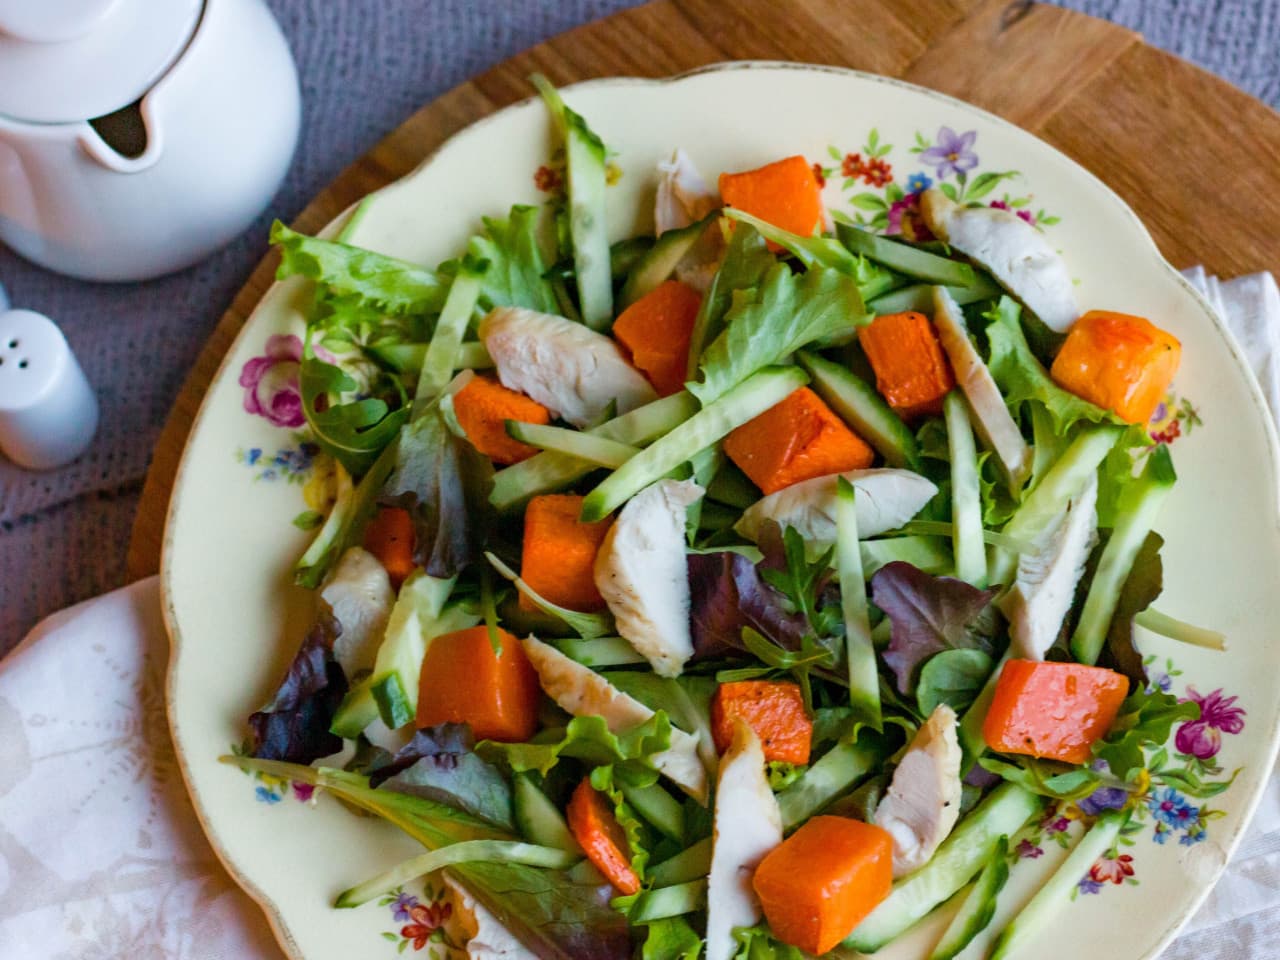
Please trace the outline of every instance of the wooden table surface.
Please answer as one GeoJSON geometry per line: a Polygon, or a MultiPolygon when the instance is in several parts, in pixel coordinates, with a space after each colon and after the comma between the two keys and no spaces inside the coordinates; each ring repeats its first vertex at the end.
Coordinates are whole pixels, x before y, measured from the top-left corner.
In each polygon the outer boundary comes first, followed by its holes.
{"type": "MultiPolygon", "coordinates": [[[[452,134],[487,114],[529,96],[528,74],[540,71],[558,85],[605,76],[664,77],[720,61],[743,59],[787,60],[850,67],[900,78],[965,99],[1035,133],[1095,173],[1139,212],[1167,259],[1179,268],[1198,263],[1225,277],[1280,267],[1280,115],[1231,85],[1169,54],[1145,45],[1137,33],[1078,13],[1020,0],[656,0],[576,29],[509,59],[424,106],[314,199],[294,222],[303,232],[315,232],[360,197],[409,172],[452,134]]],[[[168,502],[181,453],[206,389],[238,331],[272,280],[277,258],[270,254],[256,269],[221,320],[189,375],[155,449],[127,556],[131,578],[157,572],[168,502]]]]}

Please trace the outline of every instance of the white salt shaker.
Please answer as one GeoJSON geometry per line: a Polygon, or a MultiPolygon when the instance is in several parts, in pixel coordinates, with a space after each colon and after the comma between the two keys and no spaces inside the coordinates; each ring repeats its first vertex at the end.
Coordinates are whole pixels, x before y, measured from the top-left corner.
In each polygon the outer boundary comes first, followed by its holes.
{"type": "Polygon", "coordinates": [[[63,333],[48,317],[30,310],[8,310],[2,288],[0,292],[0,338],[0,451],[21,467],[43,471],[65,465],[83,453],[93,439],[100,414],[96,398],[63,333]]]}

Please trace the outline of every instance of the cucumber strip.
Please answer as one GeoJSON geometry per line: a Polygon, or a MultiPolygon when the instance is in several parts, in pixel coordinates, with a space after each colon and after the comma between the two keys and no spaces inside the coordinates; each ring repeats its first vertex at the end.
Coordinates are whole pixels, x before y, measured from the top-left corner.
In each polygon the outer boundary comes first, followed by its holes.
{"type": "MultiPolygon", "coordinates": [[[[707,882],[704,878],[680,884],[650,890],[638,894],[627,913],[633,925],[688,914],[702,909],[706,902],[707,882]]],[[[613,904],[621,906],[616,899],[613,904]]]]}
{"type": "MultiPolygon", "coordinates": [[[[935,521],[912,520],[899,529],[903,534],[928,537],[945,537],[949,539],[953,536],[953,528],[950,523],[935,521]]],[[[1003,533],[983,528],[982,537],[985,544],[1018,554],[1031,553],[1034,549],[1033,544],[1008,536],[1003,533]]]]}
{"type": "Polygon", "coordinates": [[[543,612],[562,621],[577,633],[584,640],[593,640],[615,633],[613,619],[608,613],[586,613],[569,610],[548,601],[529,586],[520,576],[493,553],[486,552],[485,557],[498,573],[514,584],[518,592],[543,612]]]}
{"type": "Polygon", "coordinates": [[[714,501],[736,509],[740,512],[761,499],[761,491],[734,465],[726,464],[716,474],[707,487],[705,499],[714,501]]]}
{"type": "MultiPolygon", "coordinates": [[[[547,451],[496,472],[490,502],[501,512],[512,510],[533,496],[564,488],[590,473],[595,467],[575,457],[547,451]]],[[[699,409],[696,399],[686,391],[660,399],[584,432],[589,435],[636,446],[645,444],[670,431],[693,415],[699,409]]]]}
{"type": "MultiPolygon", "coordinates": [[[[377,360],[396,371],[413,375],[421,372],[428,347],[426,343],[391,343],[366,347],[365,350],[377,360]]],[[[455,362],[455,369],[489,369],[495,365],[483,343],[479,341],[471,341],[459,344],[455,362]]]]}
{"type": "Polygon", "coordinates": [[[961,717],[958,730],[958,739],[962,749],[962,775],[967,774],[987,750],[983,728],[987,713],[993,700],[997,684],[1005,664],[1012,656],[1011,648],[1007,649],[992,671],[979,694],[961,717]]]}
{"type": "Polygon", "coordinates": [[[1008,847],[1007,837],[1002,836],[998,841],[993,855],[970,890],[964,894],[963,902],[930,956],[928,960],[953,960],[983,930],[990,924],[995,912],[997,897],[1007,881],[1009,874],[1007,857],[1008,847]]]}
{"type": "Polygon", "coordinates": [[[582,518],[586,523],[600,520],[644,488],[691,458],[700,451],[725,437],[728,433],[762,413],[808,382],[808,375],[797,367],[774,367],[761,370],[730,390],[645,449],[600,483],[586,498],[583,505],[582,518]]]}
{"type": "Polygon", "coordinates": [[[461,344],[478,301],[487,264],[476,265],[467,257],[460,265],[425,353],[417,384],[410,419],[419,417],[441,392],[453,377],[461,344]]]}
{"type": "Polygon", "coordinates": [[[611,260],[606,221],[606,147],[581,116],[566,106],[557,90],[543,76],[535,74],[531,79],[546,103],[563,137],[566,157],[566,190],[569,209],[569,230],[572,241],[576,283],[583,322],[593,330],[607,330],[613,319],[611,260]]]}
{"type": "Polygon", "coordinates": [[[1091,665],[1095,664],[1105,641],[1120,593],[1137,556],[1176,481],[1176,474],[1166,445],[1160,443],[1148,456],[1141,474],[1125,487],[1117,504],[1117,517],[1110,537],[1103,551],[1087,594],[1077,626],[1071,640],[1071,651],[1079,662],[1091,665]]]}
{"type": "Polygon", "coordinates": [[[651,234],[621,239],[610,246],[610,259],[611,277],[616,282],[624,280],[635,264],[639,260],[654,246],[655,239],[651,234]]]}
{"type": "Polygon", "coordinates": [[[1218,632],[1179,620],[1152,607],[1149,607],[1135,616],[1134,621],[1145,629],[1162,636],[1190,645],[1224,652],[1227,648],[1226,636],[1218,632]]]}
{"type": "Polygon", "coordinates": [[[640,452],[640,448],[573,429],[509,420],[505,422],[507,434],[514,439],[538,448],[566,455],[593,465],[616,469],[640,452]]]}
{"type": "Polygon", "coordinates": [[[866,745],[839,743],[817,761],[797,780],[777,795],[784,829],[789,830],[806,820],[870,774],[881,758],[879,750],[866,745]]]}
{"type": "Polygon", "coordinates": [[[371,684],[366,680],[358,683],[347,692],[334,715],[330,728],[330,732],[345,739],[356,739],[379,715],[378,703],[373,696],[371,684]]]}
{"type": "Polygon", "coordinates": [[[650,249],[639,257],[629,271],[619,299],[619,305],[623,310],[657,287],[671,276],[680,261],[698,241],[712,221],[720,215],[717,209],[695,223],[683,228],[668,230],[659,236],[650,249]]]}
{"type": "MultiPolygon", "coordinates": [[[[294,574],[295,583],[313,589],[317,587],[341,554],[350,529],[354,522],[355,504],[355,486],[349,473],[340,461],[335,460],[335,500],[324,523],[295,565],[294,574]]],[[[376,461],[369,473],[374,474],[379,466],[376,461]]],[[[378,486],[386,479],[384,475],[378,486]]]]}
{"type": "Polygon", "coordinates": [[[881,454],[890,466],[918,469],[919,455],[915,436],[872,386],[844,367],[815,353],[800,351],[797,355],[798,361],[811,376],[813,388],[841,419],[881,454]]]}
{"type": "Polygon", "coordinates": [[[905,275],[924,282],[953,286],[967,287],[976,281],[976,273],[969,264],[956,261],[869,232],[858,227],[841,214],[837,213],[833,215],[838,239],[851,253],[863,256],[905,275]]]}
{"type": "MultiPolygon", "coordinates": [[[[1034,542],[1072,498],[1077,496],[1119,438],[1124,429],[1117,425],[1097,425],[1080,433],[1063,454],[1025,498],[1001,532],[1020,541],[1034,542]]],[[[1011,584],[1016,565],[1016,555],[997,550],[989,571],[990,583],[1011,584]]]]}
{"type": "Polygon", "coordinates": [[[1128,815],[1120,811],[1104,812],[1076,845],[1047,882],[999,935],[989,956],[991,960],[1003,960],[1012,954],[1050,920],[1055,912],[1069,902],[1072,891],[1097,860],[1114,845],[1128,815]]]}
{"type": "MultiPolygon", "coordinates": [[[[870,299],[866,305],[868,310],[877,315],[911,311],[932,314],[934,301],[933,285],[919,284],[899,288],[870,299]]],[[[972,285],[961,287],[948,285],[944,287],[958,306],[996,298],[1002,294],[1003,290],[983,273],[979,273],[972,285]]]]}
{"type": "Polygon", "coordinates": [[[514,776],[513,793],[513,816],[517,827],[526,840],[540,846],[562,850],[578,857],[583,856],[581,848],[572,835],[563,816],[552,802],[527,773],[519,773],[514,776]]]}
{"type": "Polygon", "coordinates": [[[868,724],[878,731],[882,730],[882,721],[876,653],[872,639],[857,526],[856,493],[852,485],[842,476],[837,478],[836,523],[837,531],[836,560],[841,596],[848,670],[850,704],[857,719],[868,724]]]}
{"type": "Polygon", "coordinates": [[[353,908],[391,891],[416,878],[456,864],[478,861],[493,861],[553,869],[566,869],[579,861],[581,856],[563,850],[515,841],[491,840],[470,840],[451,844],[407,860],[385,872],[341,893],[334,902],[335,908],[353,908]]]}
{"type": "Polygon", "coordinates": [[[987,567],[976,446],[965,402],[958,390],[954,389],[944,397],[944,415],[947,432],[952,492],[953,552],[957,577],[979,588],[987,586],[987,567]]]}
{"type": "Polygon", "coordinates": [[[869,580],[878,570],[890,562],[901,561],[909,563],[923,572],[938,575],[950,573],[953,568],[953,560],[949,544],[949,525],[942,524],[948,528],[946,537],[932,535],[920,536],[912,535],[862,541],[860,545],[861,560],[864,578],[869,580]]]}
{"type": "Polygon", "coordinates": [[[846,947],[868,953],[876,951],[904,932],[964,886],[992,857],[1001,836],[1011,836],[1042,809],[1042,799],[1011,782],[995,788],[957,827],[938,849],[930,861],[895,884],[890,895],[875,908],[843,942],[846,947]]]}
{"type": "Polygon", "coordinates": [[[622,783],[621,788],[623,795],[634,811],[665,836],[679,843],[684,840],[684,812],[681,803],[673,798],[659,783],[655,782],[645,787],[637,787],[622,783]]]}
{"type": "Polygon", "coordinates": [[[708,837],[651,868],[648,875],[656,887],[669,886],[707,877],[709,873],[714,839],[708,837]]]}
{"type": "Polygon", "coordinates": [[[567,656],[581,664],[593,668],[602,668],[646,663],[645,658],[635,650],[628,641],[621,637],[600,637],[592,639],[564,639],[547,641],[567,656]]]}

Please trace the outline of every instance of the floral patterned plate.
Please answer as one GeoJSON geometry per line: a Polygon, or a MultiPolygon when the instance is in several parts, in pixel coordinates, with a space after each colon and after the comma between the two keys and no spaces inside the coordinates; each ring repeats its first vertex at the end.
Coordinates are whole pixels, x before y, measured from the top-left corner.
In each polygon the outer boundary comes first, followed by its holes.
{"type": "MultiPolygon", "coordinates": [[[[1157,441],[1171,443],[1180,479],[1159,523],[1166,540],[1163,611],[1225,632],[1232,646],[1226,655],[1141,636],[1153,682],[1201,704],[1201,719],[1178,728],[1137,795],[1100,793],[1054,811],[1013,843],[1020,864],[1000,910],[1009,913],[1062,857],[1070,835],[1103,809],[1128,804],[1135,810],[1128,833],[1078,881],[1073,902],[1041,933],[1034,953],[1041,960],[1102,956],[1126,960],[1153,957],[1204,897],[1241,834],[1273,763],[1280,705],[1272,631],[1280,619],[1280,488],[1274,431],[1239,351],[1207,307],[1162,259],[1137,217],[1097,179],[1038,139],[964,103],[899,82],[843,70],[775,64],[732,64],[661,82],[624,79],[590,82],[565,91],[568,103],[587,116],[613,150],[609,226],[615,239],[645,229],[656,164],[682,145],[705,172],[748,168],[787,154],[804,153],[824,183],[827,204],[880,231],[925,237],[917,202],[920,191],[935,183],[957,199],[1009,208],[1047,233],[1074,270],[1081,305],[1144,314],[1172,331],[1185,345],[1176,388],[1149,427],[1157,441]]],[[[331,910],[334,894],[414,852],[413,843],[395,831],[296,786],[246,775],[216,760],[245,735],[244,718],[267,698],[310,620],[311,596],[291,585],[290,571],[329,495],[329,468],[304,431],[296,380],[302,322],[292,282],[273,286],[245,326],[208,393],[184,457],[169,515],[163,566],[166,614],[173,642],[168,704],[177,750],[197,811],[216,850],[237,880],[262,904],[289,955],[314,960],[450,954],[462,937],[440,883],[421,884],[355,910],[331,910]]],[[[514,202],[535,202],[559,186],[560,171],[551,163],[551,127],[540,103],[523,102],[477,124],[452,139],[412,175],[378,193],[354,228],[353,242],[430,265],[456,253],[484,215],[501,214],[514,202]]],[[[926,956],[941,917],[881,953],[888,960],[926,956]]]]}

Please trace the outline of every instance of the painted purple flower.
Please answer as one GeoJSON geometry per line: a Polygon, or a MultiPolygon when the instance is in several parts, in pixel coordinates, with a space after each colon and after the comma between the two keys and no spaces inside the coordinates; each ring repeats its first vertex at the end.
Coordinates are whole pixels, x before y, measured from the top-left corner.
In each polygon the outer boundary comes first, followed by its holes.
{"type": "Polygon", "coordinates": [[[264,356],[255,357],[244,364],[238,382],[245,390],[243,405],[246,412],[263,417],[276,426],[290,428],[302,427],[304,419],[298,375],[303,352],[301,340],[297,336],[276,334],[267,339],[264,356]]]}
{"type": "Polygon", "coordinates": [[[1094,895],[1100,893],[1103,888],[1104,884],[1086,875],[1086,876],[1079,881],[1078,886],[1080,893],[1094,895]]]}
{"type": "Polygon", "coordinates": [[[297,800],[303,802],[309,802],[313,797],[316,788],[314,785],[298,781],[292,781],[292,789],[297,800]]]}
{"type": "Polygon", "coordinates": [[[1041,828],[1048,833],[1061,833],[1067,831],[1070,825],[1070,820],[1063,816],[1059,816],[1055,813],[1051,813],[1041,821],[1041,828]]]}
{"type": "Polygon", "coordinates": [[[1015,848],[1016,855],[1022,859],[1035,859],[1041,857],[1044,852],[1040,846],[1033,844],[1027,839],[1023,838],[1015,848]]]}
{"type": "Polygon", "coordinates": [[[1029,210],[1025,208],[1014,209],[1006,202],[1002,200],[994,200],[989,203],[989,207],[1003,210],[1013,212],[1021,219],[1034,227],[1037,223],[1035,215],[1029,210]]]}
{"type": "Polygon", "coordinates": [[[410,919],[411,915],[410,911],[419,904],[418,898],[402,891],[390,905],[393,912],[393,917],[396,922],[407,923],[410,919]]]}
{"type": "Polygon", "coordinates": [[[1151,423],[1158,423],[1164,420],[1168,414],[1168,406],[1165,401],[1161,401],[1155,409],[1149,421],[1151,423]]]}
{"type": "Polygon", "coordinates": [[[1173,679],[1169,674],[1163,671],[1153,671],[1148,674],[1148,683],[1146,689],[1146,693],[1152,693],[1158,690],[1167,694],[1172,687],[1173,679]]]}
{"type": "Polygon", "coordinates": [[[1122,809],[1128,801],[1129,795],[1127,791],[1119,787],[1100,787],[1087,797],[1077,802],[1078,808],[1089,817],[1097,816],[1105,810],[1115,810],[1122,809]]]}
{"type": "Polygon", "coordinates": [[[943,126],[938,133],[935,145],[923,151],[920,155],[921,162],[934,167],[939,178],[943,179],[952,174],[958,174],[972,169],[978,165],[978,157],[971,149],[977,135],[976,131],[969,131],[959,135],[949,127],[943,126]]]}
{"type": "Polygon", "coordinates": [[[1235,705],[1237,697],[1223,697],[1220,688],[1205,696],[1200,695],[1193,686],[1188,686],[1186,700],[1193,701],[1199,705],[1201,713],[1199,719],[1185,722],[1179,727],[1175,737],[1175,747],[1181,753],[1206,761],[1215,756],[1221,748],[1221,733],[1238,734],[1244,729],[1246,710],[1235,705]]]}

